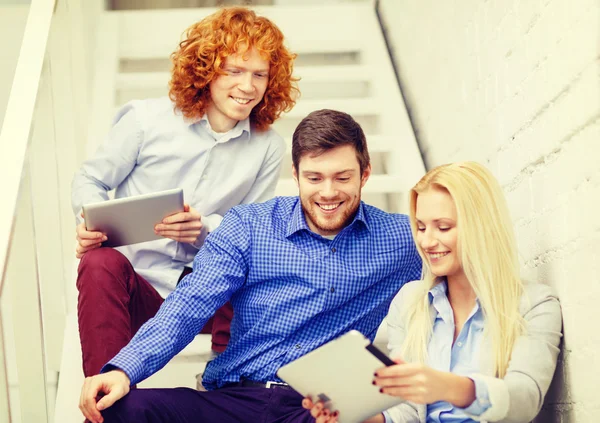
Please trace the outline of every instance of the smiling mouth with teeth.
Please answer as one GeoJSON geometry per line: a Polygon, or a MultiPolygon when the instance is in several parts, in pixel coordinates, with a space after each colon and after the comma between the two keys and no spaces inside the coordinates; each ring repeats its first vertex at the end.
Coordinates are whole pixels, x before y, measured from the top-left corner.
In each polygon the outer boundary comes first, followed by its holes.
{"type": "Polygon", "coordinates": [[[247,104],[252,101],[252,99],[248,99],[232,97],[231,98],[238,103],[243,105],[247,104]]]}
{"type": "Polygon", "coordinates": [[[450,253],[448,252],[442,252],[438,253],[428,253],[429,255],[432,259],[437,259],[445,256],[450,253]]]}
{"type": "Polygon", "coordinates": [[[338,208],[342,203],[330,204],[323,204],[317,203],[317,204],[322,210],[327,211],[332,211],[338,208]]]}

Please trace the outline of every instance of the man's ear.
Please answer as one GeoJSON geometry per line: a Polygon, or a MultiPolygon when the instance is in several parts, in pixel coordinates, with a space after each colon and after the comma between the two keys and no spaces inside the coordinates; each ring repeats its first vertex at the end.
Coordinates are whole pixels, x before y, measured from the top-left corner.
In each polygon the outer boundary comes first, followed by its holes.
{"type": "Polygon", "coordinates": [[[371,173],[371,164],[369,164],[363,171],[361,178],[361,188],[364,187],[364,186],[369,178],[371,173]]]}
{"type": "Polygon", "coordinates": [[[293,178],[295,181],[298,187],[299,187],[298,174],[296,169],[294,165],[292,163],[292,174],[293,178]]]}

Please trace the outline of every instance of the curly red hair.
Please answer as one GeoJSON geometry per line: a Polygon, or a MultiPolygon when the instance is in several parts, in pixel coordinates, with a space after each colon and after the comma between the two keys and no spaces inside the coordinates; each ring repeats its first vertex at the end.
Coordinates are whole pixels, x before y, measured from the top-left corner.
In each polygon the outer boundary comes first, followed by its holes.
{"type": "Polygon", "coordinates": [[[250,115],[252,123],[257,130],[265,130],[283,113],[293,108],[298,90],[296,86],[297,79],[293,77],[293,62],[297,55],[291,53],[284,45],[284,36],[277,26],[265,17],[259,17],[251,10],[241,7],[224,8],[186,29],[186,37],[171,56],[173,64],[169,95],[171,99],[186,118],[197,119],[204,115],[211,100],[209,85],[213,80],[224,73],[222,69],[225,60],[228,56],[255,48],[261,56],[270,62],[269,79],[267,88],[261,102],[255,106],[250,115]]]}

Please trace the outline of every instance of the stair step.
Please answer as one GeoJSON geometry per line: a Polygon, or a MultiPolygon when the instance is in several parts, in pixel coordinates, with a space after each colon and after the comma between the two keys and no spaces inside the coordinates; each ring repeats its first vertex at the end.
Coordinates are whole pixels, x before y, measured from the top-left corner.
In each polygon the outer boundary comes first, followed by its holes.
{"type": "MultiPolygon", "coordinates": [[[[365,98],[355,99],[300,99],[292,110],[286,114],[282,114],[282,118],[286,118],[302,119],[315,110],[326,109],[341,111],[349,114],[354,117],[359,116],[371,116],[378,115],[380,111],[380,107],[377,101],[371,98],[365,98]]],[[[122,105],[115,105],[112,116],[116,116],[122,105]]]]}
{"type": "MultiPolygon", "coordinates": [[[[403,176],[389,175],[371,175],[368,182],[364,187],[362,191],[370,194],[374,193],[381,194],[402,192],[403,180],[403,176]]],[[[293,196],[298,195],[298,189],[295,181],[290,178],[280,179],[276,188],[275,195],[278,196],[293,196]]]]}
{"type": "Polygon", "coordinates": [[[295,67],[295,76],[300,77],[302,82],[325,82],[329,81],[342,82],[367,81],[371,80],[374,74],[374,67],[370,65],[326,65],[322,66],[301,66],[295,67]]]}
{"type": "MultiPolygon", "coordinates": [[[[373,67],[365,65],[331,65],[327,66],[305,66],[297,67],[294,75],[301,78],[300,84],[308,82],[354,82],[369,81],[373,73],[373,67]]],[[[119,90],[164,88],[167,87],[171,76],[169,72],[133,72],[129,73],[118,73],[116,81],[116,88],[119,90]]]]}
{"type": "MultiPolygon", "coordinates": [[[[368,145],[369,152],[370,154],[377,153],[386,153],[394,151],[397,147],[398,137],[394,136],[384,135],[373,135],[365,134],[368,145]]],[[[286,140],[287,147],[286,152],[291,155],[292,138],[288,137],[286,140]]]]}
{"type": "Polygon", "coordinates": [[[380,112],[380,105],[375,99],[371,98],[328,99],[303,99],[301,98],[292,110],[281,117],[296,118],[302,119],[315,110],[324,109],[338,110],[349,114],[353,116],[367,116],[378,115],[380,112]]]}
{"type": "MultiPolygon", "coordinates": [[[[296,41],[291,47],[291,51],[299,55],[332,54],[339,56],[360,54],[363,47],[357,44],[355,40],[333,39],[321,39],[317,40],[302,40],[302,42],[296,41]]],[[[157,44],[153,44],[152,40],[142,44],[135,44],[124,38],[121,47],[121,58],[131,60],[163,59],[169,57],[176,47],[179,40],[175,37],[167,42],[163,39],[157,44]]],[[[175,34],[180,34],[180,30],[175,34]]]]}
{"type": "MultiPolygon", "coordinates": [[[[324,5],[270,6],[254,7],[258,14],[268,17],[277,24],[285,35],[291,50],[299,54],[322,53],[356,53],[369,46],[362,30],[365,26],[365,22],[371,22],[374,17],[374,8],[371,1],[359,2],[361,3],[324,5]]],[[[182,8],[180,9],[160,9],[136,11],[116,11],[106,12],[118,16],[120,24],[120,52],[121,58],[135,59],[168,57],[179,42],[183,29],[217,10],[213,8],[182,8]],[[143,31],[149,27],[151,31],[143,31]]]]}

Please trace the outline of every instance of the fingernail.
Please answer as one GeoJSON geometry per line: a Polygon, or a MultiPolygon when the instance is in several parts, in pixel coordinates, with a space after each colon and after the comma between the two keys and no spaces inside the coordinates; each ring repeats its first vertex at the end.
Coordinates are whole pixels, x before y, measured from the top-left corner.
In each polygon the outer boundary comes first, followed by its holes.
{"type": "Polygon", "coordinates": [[[373,385],[376,385],[376,381],[374,379],[372,382],[373,385]]]}
{"type": "Polygon", "coordinates": [[[378,377],[378,373],[376,371],[374,374],[374,377],[378,377]]]}
{"type": "Polygon", "coordinates": [[[102,241],[106,241],[107,239],[107,237],[105,236],[103,236],[102,241]]]}
{"type": "Polygon", "coordinates": [[[383,393],[383,388],[380,388],[379,391],[381,393],[383,393]]]}

